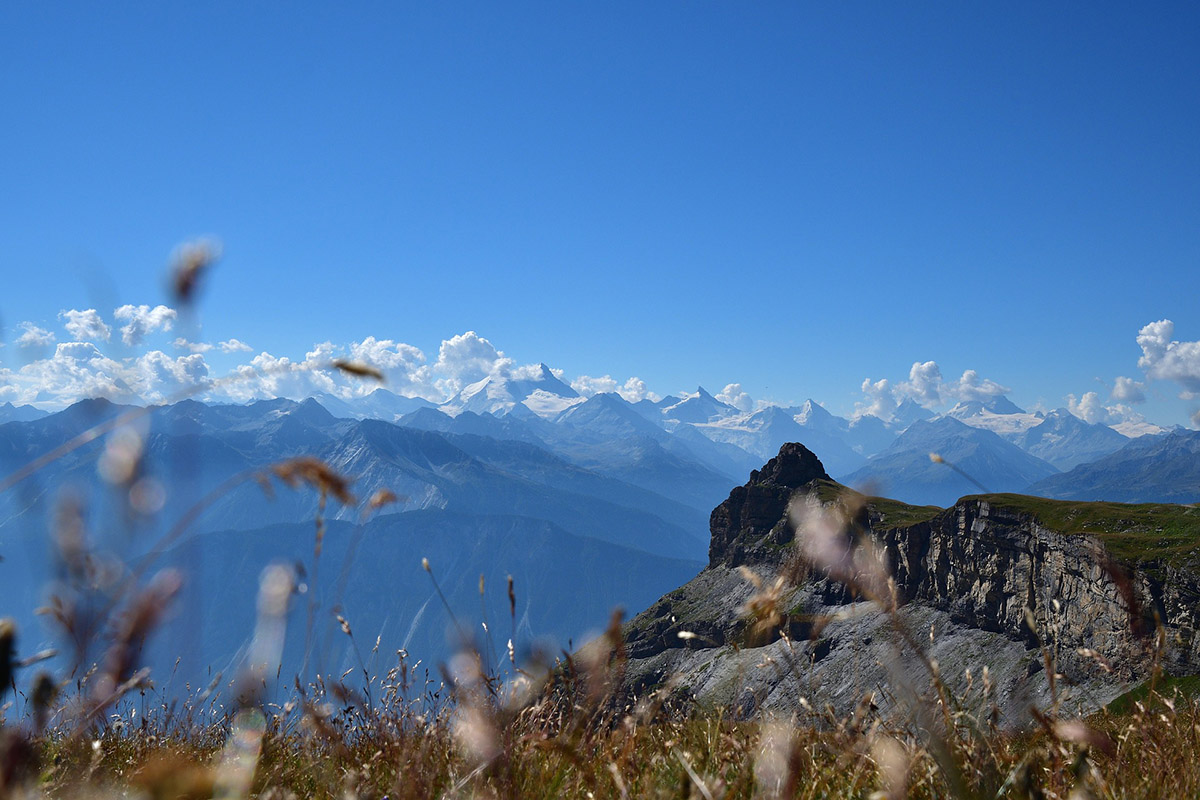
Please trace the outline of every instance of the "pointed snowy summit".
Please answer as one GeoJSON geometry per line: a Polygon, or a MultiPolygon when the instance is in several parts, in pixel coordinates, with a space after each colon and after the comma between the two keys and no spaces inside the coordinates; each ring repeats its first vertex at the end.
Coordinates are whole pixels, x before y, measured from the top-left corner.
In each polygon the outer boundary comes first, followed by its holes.
{"type": "Polygon", "coordinates": [[[438,408],[452,416],[466,411],[504,415],[516,412],[523,415],[531,412],[545,418],[553,418],[574,403],[583,402],[576,391],[556,377],[546,364],[542,363],[535,366],[515,369],[505,375],[491,375],[467,386],[438,408]]]}
{"type": "Polygon", "coordinates": [[[702,387],[698,387],[696,393],[687,395],[679,402],[669,407],[663,409],[663,414],[666,418],[693,424],[704,423],[741,413],[737,408],[718,400],[702,387]]]}

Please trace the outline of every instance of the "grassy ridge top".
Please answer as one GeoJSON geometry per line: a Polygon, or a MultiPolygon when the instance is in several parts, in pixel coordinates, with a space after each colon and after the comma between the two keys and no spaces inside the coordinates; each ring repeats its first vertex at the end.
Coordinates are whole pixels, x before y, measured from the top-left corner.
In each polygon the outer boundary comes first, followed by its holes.
{"type": "Polygon", "coordinates": [[[821,480],[816,482],[816,495],[822,503],[839,501],[846,505],[866,504],[878,517],[876,527],[888,529],[906,527],[931,520],[945,509],[931,505],[925,506],[909,504],[888,498],[866,495],[834,481],[821,480]]]}
{"type": "MultiPolygon", "coordinates": [[[[1070,501],[1007,493],[971,495],[965,499],[986,501],[993,506],[1031,515],[1047,528],[1066,535],[1091,535],[1099,539],[1116,559],[1132,565],[1154,561],[1177,566],[1200,567],[1200,506],[1159,503],[1132,504],[1100,501],[1070,501]]],[[[838,501],[867,504],[876,518],[873,526],[879,529],[901,528],[930,521],[945,510],[939,507],[914,505],[887,498],[865,495],[833,481],[819,481],[816,487],[817,496],[824,502],[838,501]]]]}
{"type": "Polygon", "coordinates": [[[1200,506],[1156,503],[1132,504],[1096,501],[1066,501],[1014,494],[988,494],[970,496],[995,506],[1030,514],[1051,530],[1070,535],[1085,534],[1096,536],[1117,559],[1131,563],[1158,561],[1181,566],[1200,563],[1200,506]]]}

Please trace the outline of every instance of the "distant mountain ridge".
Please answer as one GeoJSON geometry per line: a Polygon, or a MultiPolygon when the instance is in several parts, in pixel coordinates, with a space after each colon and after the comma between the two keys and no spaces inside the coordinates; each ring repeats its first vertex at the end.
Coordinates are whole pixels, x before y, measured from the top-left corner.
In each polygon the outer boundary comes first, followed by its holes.
{"type": "Polygon", "coordinates": [[[1026,451],[1042,458],[1061,470],[1068,470],[1080,464],[1096,460],[1125,446],[1131,440],[1109,427],[1098,424],[1086,423],[1065,409],[1056,409],[1045,416],[1042,422],[1026,431],[1015,442],[1026,451]]]}
{"type": "MultiPolygon", "coordinates": [[[[191,554],[179,563],[207,567],[189,576],[200,583],[199,594],[190,595],[200,608],[217,608],[204,598],[234,598],[250,608],[266,554],[301,561],[311,560],[318,495],[310,489],[290,489],[266,478],[275,488],[268,494],[253,476],[271,465],[299,456],[314,456],[352,480],[351,489],[361,499],[384,487],[400,496],[364,524],[362,509],[328,501],[326,554],[346,552],[331,536],[359,536],[355,526],[366,524],[367,535],[381,526],[409,531],[398,556],[410,560],[416,578],[397,585],[391,578],[399,566],[365,553],[357,567],[376,597],[385,584],[395,608],[420,608],[429,595],[427,579],[419,569],[420,556],[440,553],[441,578],[475,583],[479,572],[504,564],[523,579],[525,597],[536,598],[543,610],[525,636],[553,635],[560,644],[584,634],[585,608],[589,624],[602,625],[606,614],[569,594],[582,588],[612,604],[640,604],[696,571],[703,555],[707,513],[698,507],[734,483],[705,466],[682,441],[621,406],[617,410],[647,435],[607,442],[621,457],[601,456],[602,429],[584,454],[609,467],[602,472],[560,455],[580,445],[581,432],[540,419],[461,412],[456,418],[424,406],[406,416],[436,431],[370,418],[337,418],[311,397],[303,402],[279,399],[244,405],[209,405],[191,400],[148,410],[132,428],[146,445],[139,472],[166,489],[162,508],[136,518],[135,534],[121,532],[130,518],[123,487],[108,482],[98,464],[113,437],[101,437],[46,466],[0,497],[0,581],[5,588],[0,615],[14,614],[30,641],[53,646],[42,621],[31,616],[53,571],[46,539],[64,489],[70,489],[85,509],[96,545],[122,559],[139,557],[196,503],[199,511],[172,552],[191,554]],[[554,609],[579,608],[551,625],[554,609]],[[627,454],[648,452],[654,456],[637,462],[627,454]],[[687,503],[656,492],[656,487],[672,491],[687,503]],[[261,554],[253,564],[243,561],[249,551],[261,554]]],[[[134,409],[92,399],[36,420],[0,425],[0,474],[7,475],[92,426],[134,409]]],[[[440,624],[420,630],[417,638],[432,663],[449,656],[440,624]]],[[[190,663],[198,671],[204,658],[229,659],[244,641],[218,636],[212,652],[198,652],[190,663]]],[[[384,625],[387,609],[364,612],[363,623],[384,625]]],[[[396,648],[406,639],[405,632],[387,626],[396,648]]],[[[473,595],[465,588],[459,595],[465,604],[473,595]]]]}
{"type": "Polygon", "coordinates": [[[864,467],[838,479],[845,484],[914,504],[951,505],[960,497],[982,491],[999,492],[1021,491],[1033,483],[1056,473],[1057,469],[1047,462],[1028,453],[989,430],[971,427],[951,417],[943,417],[930,421],[916,421],[887,449],[873,459],[864,467]],[[931,454],[937,455],[941,461],[931,459],[931,454]]]}
{"type": "Polygon", "coordinates": [[[1030,493],[1052,498],[1090,501],[1188,503],[1200,503],[1200,431],[1174,431],[1166,434],[1139,437],[1119,449],[1089,463],[1080,464],[1067,472],[1049,477],[1028,487],[1030,493]]]}

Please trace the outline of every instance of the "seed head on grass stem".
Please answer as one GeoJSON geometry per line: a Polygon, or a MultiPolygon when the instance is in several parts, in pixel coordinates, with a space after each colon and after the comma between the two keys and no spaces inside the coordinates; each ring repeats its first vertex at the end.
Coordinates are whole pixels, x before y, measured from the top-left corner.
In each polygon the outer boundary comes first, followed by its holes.
{"type": "Polygon", "coordinates": [[[940,454],[931,452],[929,455],[930,461],[935,464],[940,464],[945,465],[965,478],[986,494],[990,493],[990,490],[976,479],[953,463],[946,460],[940,454]]]}

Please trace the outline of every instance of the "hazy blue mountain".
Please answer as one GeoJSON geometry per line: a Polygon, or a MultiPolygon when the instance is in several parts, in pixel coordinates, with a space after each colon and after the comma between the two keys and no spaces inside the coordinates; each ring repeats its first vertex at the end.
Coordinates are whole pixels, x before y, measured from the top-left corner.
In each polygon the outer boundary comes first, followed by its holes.
{"type": "Polygon", "coordinates": [[[676,441],[685,444],[688,451],[695,454],[700,461],[714,470],[735,480],[744,479],[753,470],[761,466],[761,458],[733,444],[717,441],[709,437],[696,426],[685,423],[677,423],[670,430],[676,441]]]}
{"type": "Polygon", "coordinates": [[[435,408],[424,408],[402,416],[396,423],[402,426],[423,430],[457,434],[468,434],[488,437],[499,440],[508,440],[536,444],[545,444],[536,432],[546,426],[538,419],[530,420],[522,419],[510,414],[500,417],[467,411],[452,417],[435,408]]]}
{"type": "MultiPolygon", "coordinates": [[[[644,478],[645,464],[619,465],[607,473],[594,473],[590,483],[579,477],[580,466],[544,458],[539,469],[523,468],[517,475],[503,470],[498,453],[505,444],[496,440],[488,463],[456,447],[441,434],[405,428],[377,420],[338,420],[311,398],[301,403],[288,400],[263,401],[249,406],[206,406],[193,400],[152,411],[147,421],[145,472],[168,489],[164,507],[157,517],[139,521],[148,536],[163,529],[215,488],[242,476],[206,502],[192,529],[248,528],[312,519],[318,506],[315,493],[278,487],[269,495],[252,475],[266,466],[301,455],[315,455],[354,479],[353,490],[362,498],[383,487],[406,497],[401,509],[444,508],[470,513],[513,513],[549,520],[576,534],[618,541],[668,555],[687,557],[702,553],[705,527],[699,514],[680,515],[679,503],[660,496],[661,513],[654,513],[653,479],[622,488],[617,474],[630,465],[644,478]],[[579,496],[568,488],[573,483],[592,487],[579,496]],[[632,508],[621,504],[622,493],[637,500],[632,508]]],[[[72,485],[97,513],[119,511],[122,496],[100,480],[95,463],[104,443],[98,440],[40,471],[0,500],[0,530],[21,528],[36,517],[43,532],[55,501],[46,488],[72,485]]],[[[0,465],[7,474],[121,408],[91,400],[39,421],[6,425],[0,438],[0,465]]],[[[696,463],[694,459],[662,466],[659,479],[671,475],[698,479],[699,491],[727,491],[727,480],[696,463]]],[[[328,517],[352,519],[358,512],[330,501],[328,517]]]]}
{"type": "Polygon", "coordinates": [[[615,393],[598,393],[581,403],[571,406],[556,417],[555,424],[573,430],[577,437],[598,441],[606,441],[615,438],[645,436],[658,439],[666,439],[669,435],[662,426],[640,414],[632,405],[615,393]]]}
{"type": "Polygon", "coordinates": [[[1047,461],[1060,470],[1069,470],[1080,464],[1091,462],[1122,448],[1130,442],[1129,438],[1104,425],[1087,423],[1072,414],[1066,409],[1059,408],[1046,415],[1044,421],[1027,431],[1015,442],[1024,450],[1047,461]]]}
{"type": "Polygon", "coordinates": [[[799,424],[793,410],[775,406],[769,406],[752,413],[727,419],[699,427],[704,434],[712,439],[737,446],[764,461],[772,457],[784,442],[800,442],[818,455],[828,469],[835,473],[853,470],[866,461],[841,438],[846,434],[827,421],[828,411],[810,412],[817,425],[816,429],[799,424]]]}
{"type": "Polygon", "coordinates": [[[910,398],[905,398],[893,412],[890,423],[892,428],[898,431],[903,431],[914,422],[931,419],[936,415],[931,411],[918,404],[910,398]]]}
{"type": "MultiPolygon", "coordinates": [[[[42,602],[41,591],[54,572],[46,532],[52,527],[60,487],[71,485],[83,500],[90,538],[124,559],[142,554],[194,505],[201,510],[175,546],[176,562],[195,573],[188,602],[199,609],[231,603],[203,618],[217,630],[232,623],[235,605],[249,615],[259,571],[269,559],[311,560],[318,497],[312,489],[292,490],[271,479],[271,493],[252,477],[268,465],[299,455],[314,455],[353,479],[352,490],[364,498],[377,488],[389,488],[405,497],[360,529],[361,511],[330,500],[324,514],[331,521],[324,564],[338,563],[339,531],[368,531],[346,591],[346,615],[359,614],[373,635],[386,629],[393,641],[411,640],[445,655],[441,623],[423,627],[418,614],[429,596],[428,577],[419,571],[420,556],[436,557],[444,587],[470,613],[478,607],[477,574],[485,571],[503,599],[503,573],[518,576],[518,594],[532,603],[521,612],[525,641],[537,635],[577,636],[590,626],[602,627],[613,603],[636,608],[691,576],[705,553],[709,502],[728,493],[730,480],[666,447],[688,452],[684,441],[630,412],[642,424],[625,440],[562,427],[558,447],[578,446],[609,470],[589,470],[540,443],[420,430],[374,419],[338,419],[312,398],[305,401],[271,400],[244,406],[209,406],[192,400],[152,410],[137,423],[146,443],[143,474],[167,490],[162,511],[132,518],[125,488],[107,485],[96,468],[109,439],[102,437],[44,468],[0,499],[0,614],[10,613],[37,629],[27,613],[42,602]],[[404,539],[372,541],[373,530],[404,531],[404,539]],[[678,502],[654,491],[657,483],[685,499],[678,502]],[[365,608],[358,611],[350,602],[356,591],[365,608]]],[[[0,426],[0,466],[6,474],[90,427],[127,409],[101,401],[87,401],[43,419],[0,426]]],[[[526,420],[463,413],[452,419],[431,408],[414,414],[462,430],[478,427],[495,434],[528,433],[526,420]]],[[[189,646],[195,665],[209,657],[232,662],[248,628],[212,652],[203,636],[189,646]]],[[[319,575],[322,587],[334,574],[328,568],[319,575]]],[[[425,608],[427,623],[442,612],[425,608]]],[[[506,600],[488,612],[499,617],[506,600]]],[[[612,404],[619,421],[626,409],[612,404]]]]}
{"type": "Polygon", "coordinates": [[[396,421],[403,416],[424,408],[434,408],[435,404],[422,398],[400,396],[383,388],[377,388],[366,396],[344,399],[323,392],[312,396],[333,415],[340,418],[357,419],[370,418],[396,421]]]}
{"type": "MultiPolygon", "coordinates": [[[[358,529],[335,523],[327,532],[316,591],[327,609],[335,603],[348,621],[364,659],[379,637],[382,674],[401,647],[430,665],[432,672],[456,650],[455,622],[439,600],[420,562],[427,557],[458,624],[495,658],[502,658],[510,636],[519,652],[542,639],[552,654],[604,628],[614,608],[626,608],[631,614],[694,575],[702,565],[697,561],[672,560],[570,534],[548,522],[511,515],[465,515],[449,512],[427,511],[381,517],[358,529]],[[493,647],[489,649],[481,625],[480,575],[485,581],[484,605],[493,647]],[[517,599],[515,619],[510,613],[505,580],[512,575],[517,599]]],[[[208,657],[228,669],[253,630],[253,601],[261,572],[271,562],[300,562],[312,574],[313,533],[310,526],[292,525],[254,531],[213,534],[190,542],[166,561],[219,576],[223,590],[181,599],[199,608],[201,668],[208,657]]],[[[349,639],[340,630],[330,611],[324,612],[316,629],[313,665],[339,675],[358,664],[349,639]]],[[[282,675],[296,674],[304,658],[306,597],[298,597],[292,613],[282,675]]]]}
{"type": "MultiPolygon", "coordinates": [[[[377,517],[360,526],[336,521],[328,524],[319,563],[314,565],[314,530],[311,522],[270,526],[261,529],[215,532],[190,538],[168,551],[154,566],[180,568],[186,582],[172,609],[189,624],[173,624],[152,641],[147,653],[158,688],[182,695],[186,682],[203,689],[219,671],[230,679],[243,664],[254,629],[257,590],[263,570],[270,564],[300,565],[307,592],[293,596],[280,672],[286,685],[301,670],[306,645],[308,602],[319,602],[308,676],[317,670],[338,675],[359,664],[354,645],[375,675],[387,672],[400,648],[407,648],[411,661],[424,660],[433,676],[458,646],[453,621],[437,597],[420,560],[427,558],[459,624],[495,657],[502,658],[510,636],[519,655],[539,640],[552,655],[604,628],[614,608],[625,608],[630,615],[695,575],[702,562],[670,559],[572,534],[548,522],[514,515],[488,515],[431,510],[377,517]],[[481,626],[480,575],[485,579],[484,607],[491,636],[491,648],[481,626]],[[515,618],[510,615],[505,580],[512,575],[517,601],[515,618]],[[353,642],[341,631],[334,614],[345,616],[355,637],[353,642]]],[[[8,577],[20,567],[9,559],[0,563],[0,580],[6,580],[0,614],[15,616],[22,631],[22,650],[58,645],[46,620],[31,613],[41,593],[28,579],[16,585],[8,577]]]]}
{"type": "Polygon", "coordinates": [[[704,436],[688,441],[688,435],[674,435],[640,414],[632,405],[615,393],[600,393],[564,411],[555,421],[555,435],[547,444],[558,453],[573,462],[604,475],[643,487],[704,512],[721,500],[736,483],[729,455],[704,436]]]}
{"type": "Polygon", "coordinates": [[[702,387],[698,387],[697,392],[676,403],[661,409],[665,418],[688,423],[706,423],[718,418],[739,414],[739,410],[732,406],[716,399],[702,387]]]}
{"type": "Polygon", "coordinates": [[[1200,502],[1200,431],[1177,430],[1167,434],[1143,436],[1130,442],[1120,449],[1093,462],[1079,465],[1067,472],[1041,480],[1028,487],[1028,493],[1057,499],[1098,500],[1133,503],[1151,502],[1190,503],[1200,502]]]}
{"type": "Polygon", "coordinates": [[[948,416],[936,420],[915,422],[885,450],[873,458],[862,468],[840,478],[842,483],[877,494],[916,504],[952,505],[960,496],[985,491],[948,465],[932,462],[930,454],[935,453],[977,481],[989,492],[1020,492],[1031,483],[1056,473],[1052,465],[1027,453],[990,431],[971,427],[948,416]]]}
{"type": "Polygon", "coordinates": [[[48,415],[48,412],[42,410],[28,405],[15,405],[9,402],[0,405],[0,424],[13,421],[22,422],[36,420],[48,415]]]}
{"type": "MultiPolygon", "coordinates": [[[[639,401],[631,404],[634,409],[645,418],[658,424],[661,424],[664,418],[662,411],[664,407],[661,402],[657,403],[649,399],[643,399],[639,401]]],[[[678,398],[667,398],[670,402],[667,407],[679,401],[678,398]]]]}
{"type": "Polygon", "coordinates": [[[855,452],[868,458],[882,451],[897,438],[899,431],[888,425],[885,421],[873,415],[867,414],[850,421],[845,440],[855,452]]]}
{"type": "Polygon", "coordinates": [[[510,441],[501,441],[483,436],[450,434],[445,437],[453,444],[482,462],[511,474],[545,485],[577,494],[609,501],[618,505],[647,512],[689,531],[706,531],[708,522],[708,513],[688,505],[673,501],[644,487],[624,482],[581,467],[537,445],[510,441]]]}
{"type": "Polygon", "coordinates": [[[437,507],[468,513],[493,514],[514,514],[548,520],[571,532],[670,556],[693,557],[703,552],[704,528],[686,530],[664,518],[592,496],[578,494],[500,470],[466,453],[438,434],[407,429],[378,421],[366,420],[355,424],[343,438],[318,454],[342,473],[357,476],[355,487],[363,496],[383,486],[413,497],[420,491],[424,508],[437,507]]]}

